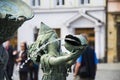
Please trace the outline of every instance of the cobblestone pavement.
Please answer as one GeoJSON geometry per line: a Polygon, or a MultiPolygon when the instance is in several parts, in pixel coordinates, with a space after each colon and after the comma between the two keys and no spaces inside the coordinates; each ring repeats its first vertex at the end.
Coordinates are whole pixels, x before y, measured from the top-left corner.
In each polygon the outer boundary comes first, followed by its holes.
{"type": "MultiPolygon", "coordinates": [[[[115,63],[113,64],[100,64],[99,63],[98,68],[96,76],[96,79],[94,80],[120,80],[120,63],[115,63]]],[[[73,73],[70,73],[68,77],[67,76],[67,80],[73,80],[73,73]]],[[[41,78],[42,74],[43,74],[41,70],[40,69],[39,76],[39,80],[41,80],[41,78]]],[[[17,72],[15,76],[14,75],[14,80],[19,80],[18,75],[17,77],[17,72]]]]}

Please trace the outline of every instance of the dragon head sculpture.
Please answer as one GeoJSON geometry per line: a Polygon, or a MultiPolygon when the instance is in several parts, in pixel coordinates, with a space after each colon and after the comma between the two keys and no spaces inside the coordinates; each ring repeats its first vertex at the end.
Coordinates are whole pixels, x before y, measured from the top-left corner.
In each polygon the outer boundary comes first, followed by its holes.
{"type": "Polygon", "coordinates": [[[72,52],[76,50],[84,50],[86,47],[88,43],[88,42],[84,35],[80,34],[81,35],[72,35],[68,34],[70,35],[66,35],[65,40],[65,47],[68,51],[72,52]]]}

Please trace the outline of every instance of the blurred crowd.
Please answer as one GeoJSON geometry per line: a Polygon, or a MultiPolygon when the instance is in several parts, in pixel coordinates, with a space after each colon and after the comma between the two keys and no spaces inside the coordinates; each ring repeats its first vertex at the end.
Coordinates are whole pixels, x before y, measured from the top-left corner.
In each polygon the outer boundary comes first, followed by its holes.
{"type": "Polygon", "coordinates": [[[16,80],[16,78],[19,80],[38,80],[39,65],[40,64],[36,64],[32,62],[34,61],[30,60],[24,65],[23,64],[25,63],[25,59],[26,61],[28,57],[27,55],[28,51],[26,42],[21,42],[20,47],[20,51],[16,51],[18,50],[14,48],[13,47],[10,42],[11,41],[6,41],[4,45],[5,48],[9,55],[9,58],[6,70],[8,78],[10,79],[8,80],[16,80]]]}
{"type": "MultiPolygon", "coordinates": [[[[8,64],[7,62],[6,72],[9,79],[10,80],[17,80],[15,79],[20,80],[38,80],[39,64],[35,64],[32,60],[29,60],[26,64],[26,60],[28,59],[27,53],[28,55],[28,50],[26,42],[21,42],[20,45],[20,49],[18,52],[17,49],[14,49],[10,42],[11,41],[6,41],[4,45],[4,47],[8,53],[9,55],[8,64]]],[[[97,64],[99,63],[97,58],[96,53],[93,46],[89,44],[90,45],[87,45],[85,49],[82,53],[77,59],[74,65],[73,72],[74,80],[95,80],[97,68],[97,64]]],[[[86,39],[88,41],[87,35],[83,35],[86,39]]]]}

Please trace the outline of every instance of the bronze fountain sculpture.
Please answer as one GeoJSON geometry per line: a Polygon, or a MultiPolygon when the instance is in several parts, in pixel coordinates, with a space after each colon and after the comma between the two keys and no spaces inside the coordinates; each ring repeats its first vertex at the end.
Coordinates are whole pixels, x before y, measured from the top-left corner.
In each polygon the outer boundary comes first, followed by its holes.
{"type": "Polygon", "coordinates": [[[70,54],[61,52],[60,47],[60,42],[57,35],[55,31],[48,26],[43,23],[41,23],[41,25],[38,35],[37,39],[29,48],[29,54],[28,54],[29,56],[34,62],[39,63],[41,64],[41,68],[43,72],[43,75],[42,80],[66,80],[67,72],[67,71],[80,55],[84,49],[85,49],[87,45],[87,41],[85,37],[82,35],[67,35],[65,39],[65,48],[71,52],[70,54]]]}
{"type": "Polygon", "coordinates": [[[30,7],[21,0],[0,0],[0,80],[4,80],[5,72],[5,70],[8,58],[8,55],[4,48],[3,49],[2,43],[6,41],[7,40],[11,39],[14,35],[14,34],[21,25],[27,20],[31,19],[33,16],[32,9],[31,11],[30,7]]]}

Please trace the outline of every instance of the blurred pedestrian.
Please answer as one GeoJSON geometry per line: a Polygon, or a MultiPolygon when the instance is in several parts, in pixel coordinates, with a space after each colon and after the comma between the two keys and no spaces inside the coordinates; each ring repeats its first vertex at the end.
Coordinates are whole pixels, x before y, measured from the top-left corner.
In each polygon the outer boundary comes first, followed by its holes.
{"type": "Polygon", "coordinates": [[[14,57],[13,52],[14,50],[9,40],[5,42],[5,48],[8,53],[9,57],[6,70],[7,72],[7,73],[9,80],[12,80],[13,71],[14,65],[14,57]]]}
{"type": "Polygon", "coordinates": [[[0,80],[4,80],[5,76],[6,78],[6,80],[8,80],[8,77],[6,71],[7,64],[8,60],[8,56],[9,57],[7,52],[3,46],[4,45],[0,44],[0,80]]]}
{"type": "MultiPolygon", "coordinates": [[[[98,60],[96,56],[96,54],[94,50],[94,49],[89,46],[87,46],[87,47],[80,57],[76,60],[76,63],[74,69],[74,80],[95,80],[95,77],[97,69],[98,60]]],[[[87,37],[88,36],[84,35],[86,38],[87,40],[87,37]]]]}
{"type": "Polygon", "coordinates": [[[22,66],[22,65],[25,61],[27,58],[27,46],[26,42],[21,42],[20,46],[21,48],[20,52],[19,52],[17,57],[16,60],[17,63],[19,67],[19,74],[20,80],[27,80],[28,78],[28,73],[29,69],[28,64],[26,64],[22,66]]]}
{"type": "Polygon", "coordinates": [[[18,56],[18,52],[19,51],[15,50],[14,49],[13,54],[15,57],[15,62],[13,72],[13,77],[12,75],[13,80],[17,80],[15,79],[19,80],[19,66],[17,62],[16,63],[16,59],[18,56]]]}
{"type": "Polygon", "coordinates": [[[30,76],[30,80],[38,80],[38,76],[39,68],[39,64],[34,63],[32,60],[30,60],[29,65],[29,70],[30,76]]]}

